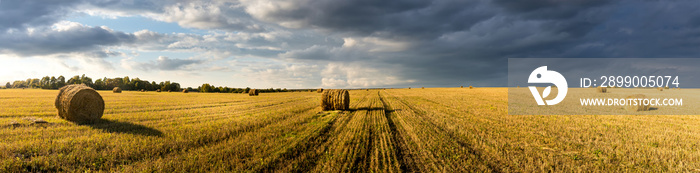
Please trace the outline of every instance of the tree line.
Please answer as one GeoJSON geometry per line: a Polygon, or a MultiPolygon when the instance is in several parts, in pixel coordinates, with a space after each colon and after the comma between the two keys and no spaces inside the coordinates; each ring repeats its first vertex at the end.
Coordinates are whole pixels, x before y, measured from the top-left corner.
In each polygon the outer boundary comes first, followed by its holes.
{"type": "Polygon", "coordinates": [[[154,81],[150,82],[147,80],[142,80],[138,78],[130,79],[128,76],[124,77],[110,78],[103,77],[105,78],[98,79],[93,82],[92,78],[88,77],[83,74],[82,76],[76,75],[66,81],[64,76],[54,77],[56,76],[46,76],[40,79],[36,78],[32,78],[22,81],[23,80],[18,80],[11,83],[7,82],[3,88],[30,88],[53,89],[57,89],[64,86],[74,84],[83,84],[97,90],[111,90],[117,86],[123,90],[143,90],[154,91],[158,89],[165,91],[171,90],[174,91],[180,91],[181,87],[179,83],[168,81],[157,83],[154,81]]]}
{"type": "MultiPolygon", "coordinates": [[[[3,88],[30,88],[53,89],[57,89],[64,86],[74,84],[83,84],[97,90],[111,90],[117,86],[123,90],[133,90],[137,91],[141,90],[154,91],[158,89],[162,91],[180,91],[183,89],[179,83],[168,81],[157,83],[154,81],[142,80],[138,78],[131,79],[127,76],[114,78],[106,78],[106,77],[93,81],[93,79],[83,74],[82,76],[76,75],[66,81],[65,76],[46,76],[40,79],[36,78],[32,78],[25,80],[18,80],[11,83],[7,82],[3,88]]],[[[219,86],[217,87],[206,83],[195,89],[190,87],[186,88],[189,91],[196,91],[206,93],[248,93],[251,88],[234,88],[219,86]]],[[[256,89],[262,93],[313,91],[309,89],[296,89],[288,90],[285,88],[270,88],[266,89],[256,89]]]]}
{"type": "MultiPolygon", "coordinates": [[[[220,86],[218,87],[206,83],[196,89],[200,92],[207,93],[247,93],[252,89],[248,87],[244,88],[232,88],[220,86]]],[[[280,88],[275,89],[271,88],[267,89],[255,89],[262,93],[285,92],[304,91],[311,91],[306,89],[287,90],[285,87],[284,89],[280,88]]]]}

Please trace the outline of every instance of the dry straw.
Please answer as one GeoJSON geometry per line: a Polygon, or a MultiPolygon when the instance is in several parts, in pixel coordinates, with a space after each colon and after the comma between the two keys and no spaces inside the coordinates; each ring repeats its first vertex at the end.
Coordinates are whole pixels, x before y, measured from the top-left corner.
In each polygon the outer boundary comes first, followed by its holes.
{"type": "Polygon", "coordinates": [[[183,89],[182,93],[183,92],[184,93],[188,93],[189,91],[187,89],[183,89]]]}
{"type": "Polygon", "coordinates": [[[146,92],[146,90],[145,89],[141,89],[141,92],[146,92]]]}
{"type": "Polygon", "coordinates": [[[248,93],[249,95],[250,96],[258,96],[259,95],[259,91],[255,89],[251,89],[251,91],[250,89],[248,93]]]}
{"type": "Polygon", "coordinates": [[[462,86],[460,86],[460,88],[465,88],[462,86]]]}
{"type": "Polygon", "coordinates": [[[421,87],[421,89],[425,89],[425,87],[421,87]]]}
{"type": "Polygon", "coordinates": [[[74,84],[61,87],[55,101],[55,106],[58,110],[58,116],[69,121],[76,122],[93,122],[99,119],[103,116],[105,106],[104,101],[97,91],[84,85],[80,85],[74,84]]]}
{"type": "Polygon", "coordinates": [[[603,87],[597,87],[596,89],[598,93],[607,93],[607,88],[603,87]]]}
{"type": "Polygon", "coordinates": [[[122,93],[122,89],[118,87],[114,87],[113,89],[113,93],[122,93]]]}
{"type": "Polygon", "coordinates": [[[642,100],[638,100],[647,98],[645,95],[641,94],[634,94],[636,95],[631,95],[625,98],[630,99],[637,99],[637,103],[635,106],[634,102],[628,102],[628,103],[625,107],[626,110],[631,111],[647,111],[650,109],[650,105],[648,104],[643,104],[642,100]]]}
{"type": "Polygon", "coordinates": [[[161,92],[161,90],[159,89],[157,89],[156,92],[161,92]]]}
{"type": "Polygon", "coordinates": [[[469,86],[469,89],[473,89],[473,86],[469,86]]]}
{"type": "Polygon", "coordinates": [[[324,91],[323,88],[319,88],[318,90],[317,88],[317,93],[322,93],[324,91]]]}
{"type": "Polygon", "coordinates": [[[323,92],[322,95],[321,107],[322,107],[324,111],[333,110],[349,110],[349,100],[350,102],[349,94],[348,90],[340,89],[328,89],[323,92]]]}
{"type": "Polygon", "coordinates": [[[657,90],[659,91],[663,91],[665,89],[661,87],[658,87],[657,90]]]}

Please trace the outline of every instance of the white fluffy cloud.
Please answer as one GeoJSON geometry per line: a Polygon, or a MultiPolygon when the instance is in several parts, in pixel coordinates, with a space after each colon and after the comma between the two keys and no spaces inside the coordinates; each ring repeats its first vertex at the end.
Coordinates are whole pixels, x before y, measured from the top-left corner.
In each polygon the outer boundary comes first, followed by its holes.
{"type": "Polygon", "coordinates": [[[322,81],[322,86],[329,88],[365,88],[370,87],[393,86],[410,84],[415,82],[415,80],[403,80],[397,77],[395,68],[387,67],[383,68],[361,63],[354,63],[350,64],[346,63],[330,63],[321,71],[322,81]]]}
{"type": "Polygon", "coordinates": [[[166,71],[179,70],[189,70],[194,69],[194,66],[200,64],[204,62],[203,60],[189,59],[172,59],[168,57],[163,56],[159,56],[155,61],[145,62],[138,62],[133,59],[135,58],[126,58],[121,60],[121,64],[123,68],[134,70],[148,71],[153,70],[162,70],[166,71]]]}

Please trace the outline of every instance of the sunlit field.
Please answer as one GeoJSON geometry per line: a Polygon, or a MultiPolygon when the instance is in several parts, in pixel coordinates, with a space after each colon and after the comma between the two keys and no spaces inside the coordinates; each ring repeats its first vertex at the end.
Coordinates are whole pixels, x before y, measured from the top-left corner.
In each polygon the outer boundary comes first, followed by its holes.
{"type": "Polygon", "coordinates": [[[105,112],[101,122],[90,124],[74,124],[57,117],[54,102],[57,90],[21,89],[0,89],[0,172],[81,172],[85,171],[130,172],[343,172],[538,172],[546,171],[565,172],[675,172],[700,171],[700,117],[693,115],[588,115],[584,116],[526,115],[508,115],[508,93],[506,88],[415,88],[401,89],[350,90],[350,111],[322,111],[320,107],[321,93],[311,92],[263,93],[258,96],[225,93],[133,92],[113,93],[109,91],[99,91],[105,102],[105,112]],[[35,124],[30,120],[45,119],[49,124],[35,124]]]}

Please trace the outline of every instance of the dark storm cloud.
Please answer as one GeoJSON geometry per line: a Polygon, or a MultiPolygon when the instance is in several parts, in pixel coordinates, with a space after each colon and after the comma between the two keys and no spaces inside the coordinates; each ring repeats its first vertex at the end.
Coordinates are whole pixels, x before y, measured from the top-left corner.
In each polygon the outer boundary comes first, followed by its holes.
{"type": "MultiPolygon", "coordinates": [[[[82,53],[94,56],[108,56],[102,48],[112,46],[136,47],[140,50],[179,50],[202,51],[224,57],[251,56],[312,64],[335,64],[341,71],[355,67],[385,68],[402,81],[417,81],[397,85],[447,86],[469,85],[482,86],[502,86],[506,84],[507,58],[590,57],[614,58],[643,57],[696,57],[700,52],[700,2],[688,0],[669,1],[549,0],[519,1],[495,0],[432,0],[377,1],[373,0],[290,0],[278,1],[256,0],[226,1],[126,1],[106,0],[81,2],[71,1],[28,2],[1,0],[0,6],[0,53],[23,55],[48,55],[56,53],[82,53]],[[69,13],[83,7],[105,13],[140,15],[161,21],[177,23],[182,27],[215,30],[207,37],[183,34],[163,34],[147,31],[130,34],[99,27],[83,26],[60,30],[50,27],[69,13]],[[215,31],[233,31],[225,34],[216,34],[215,31]]],[[[186,69],[205,62],[188,59],[170,59],[166,57],[146,63],[130,63],[136,68],[169,70],[186,69]]]]}
{"type": "Polygon", "coordinates": [[[13,29],[22,30],[27,27],[34,26],[49,25],[59,20],[68,14],[71,8],[79,2],[77,0],[43,1],[19,0],[2,0],[0,3],[0,32],[4,32],[8,29],[13,29]]]}
{"type": "Polygon", "coordinates": [[[109,55],[104,53],[99,53],[102,49],[99,47],[106,46],[119,45],[125,43],[132,43],[136,37],[132,34],[115,31],[100,27],[88,27],[73,23],[66,23],[63,29],[40,28],[30,32],[12,32],[4,34],[0,34],[0,40],[4,40],[0,44],[0,52],[8,54],[13,54],[21,56],[31,56],[76,53],[90,53],[92,56],[105,57],[109,55]],[[93,53],[98,52],[98,54],[93,53]]]}
{"type": "MultiPolygon", "coordinates": [[[[389,64],[401,64],[401,78],[417,80],[428,85],[454,85],[460,83],[478,83],[474,85],[495,85],[502,86],[506,85],[507,58],[546,57],[621,57],[696,57],[700,51],[700,33],[697,10],[700,3],[693,1],[610,1],[604,0],[556,1],[552,0],[518,1],[497,0],[493,1],[418,1],[384,2],[348,1],[332,3],[324,0],[314,0],[308,4],[278,8],[248,10],[253,16],[262,20],[278,22],[284,26],[328,30],[351,37],[377,37],[388,40],[409,42],[413,45],[404,51],[392,53],[369,53],[374,59],[368,60],[362,56],[345,56],[344,61],[360,61],[389,64]]],[[[304,59],[314,56],[318,59],[339,60],[327,57],[341,56],[345,54],[331,55],[340,47],[317,46],[287,53],[282,57],[304,59]]]]}
{"type": "MultiPolygon", "coordinates": [[[[320,28],[338,32],[347,32],[363,36],[374,35],[405,37],[412,37],[437,36],[443,32],[462,30],[466,29],[478,22],[492,17],[497,12],[485,9],[491,5],[478,1],[460,1],[442,0],[432,1],[416,0],[394,1],[354,0],[343,1],[325,0],[314,0],[310,1],[292,1],[290,7],[281,8],[265,8],[268,2],[262,2],[254,1],[248,4],[248,12],[255,17],[264,21],[277,22],[289,27],[302,28],[320,28]]],[[[277,2],[269,2],[274,4],[277,2]]]]}
{"type": "Polygon", "coordinates": [[[522,16],[523,18],[536,19],[563,19],[575,17],[578,13],[586,10],[586,9],[605,5],[614,1],[611,0],[569,0],[565,1],[555,0],[535,0],[523,1],[501,0],[494,0],[493,3],[503,8],[508,12],[513,14],[522,16]]]}

